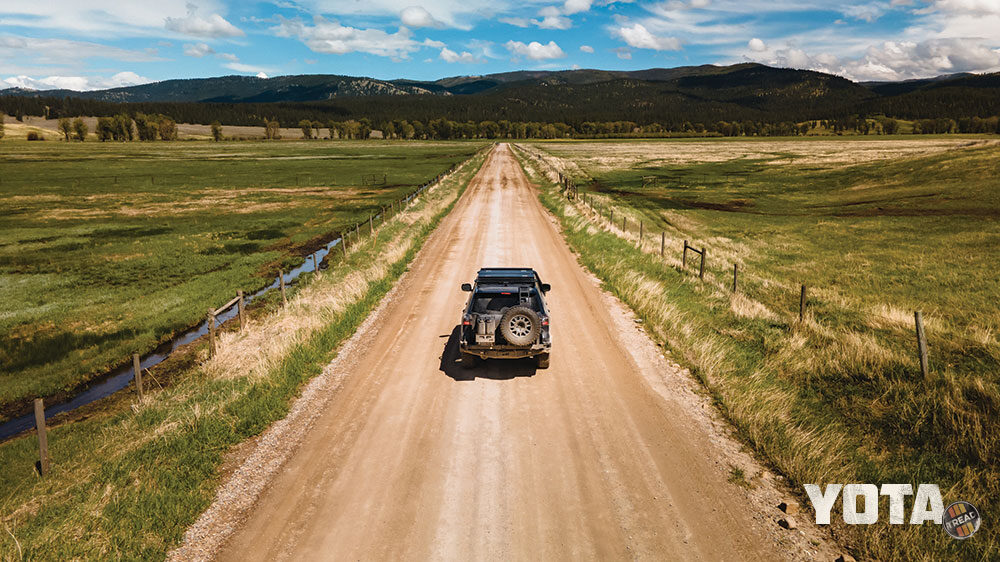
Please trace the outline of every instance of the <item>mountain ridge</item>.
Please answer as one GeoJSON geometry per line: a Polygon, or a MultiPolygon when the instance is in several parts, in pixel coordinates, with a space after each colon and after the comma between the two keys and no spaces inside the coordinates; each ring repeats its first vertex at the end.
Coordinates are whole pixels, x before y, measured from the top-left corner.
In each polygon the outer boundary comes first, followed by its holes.
{"type": "Polygon", "coordinates": [[[730,78],[759,80],[759,87],[771,87],[769,80],[807,79],[821,77],[826,82],[843,81],[879,94],[893,95],[941,86],[950,83],[984,76],[965,73],[897,82],[854,82],[834,75],[813,71],[770,67],[755,63],[742,63],[726,66],[708,65],[655,68],[625,71],[594,69],[578,69],[547,71],[526,70],[482,75],[461,75],[426,81],[399,78],[390,80],[333,74],[288,75],[265,78],[237,75],[202,78],[172,79],[139,85],[87,91],[14,88],[0,90],[0,95],[32,96],[58,98],[67,97],[112,102],[310,102],[349,97],[424,95],[476,95],[511,87],[552,86],[580,86],[625,79],[656,83],[678,81],[724,84],[730,78]]]}
{"type": "Polygon", "coordinates": [[[905,119],[990,117],[1000,114],[1000,73],[977,75],[962,74],[915,81],[888,83],[860,83],[827,73],[744,63],[727,66],[706,65],[624,71],[585,69],[550,71],[520,71],[485,75],[453,76],[431,81],[401,79],[387,80],[331,74],[292,75],[269,78],[238,76],[170,80],[142,85],[92,91],[7,89],[0,92],[0,102],[10,114],[89,115],[137,111],[169,114],[189,121],[218,119],[235,124],[256,124],[278,116],[285,123],[308,119],[430,120],[444,118],[459,122],[495,120],[582,123],[589,121],[627,121],[678,125],[728,121],[779,122],[843,119],[865,115],[882,115],[905,119]]]}

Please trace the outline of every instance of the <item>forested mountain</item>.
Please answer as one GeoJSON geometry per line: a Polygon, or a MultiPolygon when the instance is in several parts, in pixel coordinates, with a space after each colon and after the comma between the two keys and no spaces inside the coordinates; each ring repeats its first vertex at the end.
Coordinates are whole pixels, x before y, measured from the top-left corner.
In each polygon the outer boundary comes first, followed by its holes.
{"type": "Polygon", "coordinates": [[[686,124],[716,124],[720,122],[797,123],[813,120],[845,121],[878,116],[906,119],[970,119],[1000,115],[1000,74],[976,75],[965,74],[919,81],[862,84],[820,72],[773,68],[753,63],[721,67],[712,65],[633,71],[575,70],[557,71],[523,71],[491,75],[451,77],[431,82],[400,80],[388,81],[332,75],[285,76],[266,79],[240,76],[170,81],[93,92],[0,90],[0,110],[15,115],[45,115],[51,117],[86,115],[108,116],[123,112],[172,115],[178,122],[207,123],[217,120],[230,125],[259,125],[265,120],[278,120],[285,126],[294,126],[301,120],[429,121],[440,118],[462,123],[490,121],[565,123],[580,131],[586,122],[631,122],[640,125],[658,124],[669,130],[686,130],[686,124]]]}

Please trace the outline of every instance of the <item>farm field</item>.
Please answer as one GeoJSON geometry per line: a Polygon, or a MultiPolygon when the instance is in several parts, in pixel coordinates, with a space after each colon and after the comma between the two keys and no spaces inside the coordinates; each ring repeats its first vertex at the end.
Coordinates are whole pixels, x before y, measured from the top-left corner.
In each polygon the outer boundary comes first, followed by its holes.
{"type": "Polygon", "coordinates": [[[473,154],[481,143],[415,143],[318,141],[270,143],[34,143],[6,141],[0,159],[0,419],[7,419],[31,398],[65,392],[119,364],[135,352],[143,353],[203,318],[207,307],[227,301],[239,289],[251,292],[271,282],[280,267],[287,269],[336,234],[473,154]],[[361,185],[364,174],[375,174],[380,185],[361,185]]]}
{"type": "MultiPolygon", "coordinates": [[[[5,126],[5,132],[4,139],[9,140],[24,140],[29,132],[35,132],[47,140],[59,140],[63,139],[63,134],[59,129],[59,119],[46,119],[40,116],[24,116],[20,122],[15,117],[0,114],[5,126]]],[[[177,123],[178,140],[212,140],[212,135],[210,125],[187,123],[177,123]]],[[[242,140],[264,139],[264,126],[247,126],[223,125],[222,132],[225,137],[242,140]]],[[[297,127],[283,127],[278,130],[281,139],[290,140],[301,140],[303,136],[302,130],[297,127]]],[[[87,141],[99,141],[96,132],[98,119],[94,117],[81,117],[88,128],[87,141]]],[[[324,128],[322,135],[327,136],[329,131],[324,128]]]]}
{"type": "MultiPolygon", "coordinates": [[[[910,139],[904,140],[828,139],[602,142],[535,142],[521,158],[541,182],[541,172],[554,169],[573,179],[591,206],[568,202],[549,187],[542,200],[561,217],[568,238],[586,265],[647,320],[647,326],[703,381],[747,440],[795,482],[932,482],[940,484],[946,502],[962,499],[993,506],[1000,497],[998,418],[1000,411],[1000,289],[994,265],[1000,261],[1000,181],[995,174],[1000,142],[978,139],[910,139]],[[914,332],[914,310],[923,313],[930,357],[930,377],[921,377],[914,332]],[[699,255],[689,251],[686,273],[680,266],[683,240],[708,251],[704,284],[698,280],[699,255]],[[805,322],[798,321],[801,284],[808,286],[805,322]],[[732,294],[733,264],[739,267],[738,293],[732,294]],[[665,233],[666,257],[659,258],[661,233],[665,233]],[[637,250],[640,220],[643,226],[642,253],[637,250]]],[[[972,551],[960,549],[944,535],[901,526],[838,530],[869,557],[882,558],[996,554],[999,534],[989,529],[972,551]]]]}

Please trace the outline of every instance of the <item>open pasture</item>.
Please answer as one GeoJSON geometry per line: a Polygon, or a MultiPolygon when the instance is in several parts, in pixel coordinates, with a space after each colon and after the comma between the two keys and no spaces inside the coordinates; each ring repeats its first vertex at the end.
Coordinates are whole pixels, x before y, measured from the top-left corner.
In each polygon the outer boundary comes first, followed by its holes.
{"type": "MultiPolygon", "coordinates": [[[[647,328],[657,333],[709,388],[744,435],[794,482],[934,482],[948,499],[993,506],[1000,497],[1000,440],[1000,286],[995,265],[1000,262],[1000,144],[987,139],[939,139],[898,141],[756,140],[533,143],[546,162],[570,177],[597,212],[562,211],[568,238],[588,265],[647,320],[647,328]],[[928,378],[921,376],[913,312],[923,312],[930,366],[928,378]],[[681,266],[683,240],[708,251],[704,283],[698,278],[699,255],[689,251],[686,272],[681,266]],[[807,285],[804,321],[799,321],[801,285],[807,285]],[[644,255],[635,251],[642,220],[644,255]],[[659,257],[661,233],[665,233],[666,256],[659,257]],[[738,288],[733,293],[733,265],[738,265],[738,288]]],[[[963,551],[942,534],[917,527],[882,525],[848,534],[848,539],[873,558],[951,557],[963,551]]],[[[995,552],[998,534],[988,530],[975,552],[995,552]]],[[[550,208],[559,209],[565,198],[550,199],[550,208]]]]}
{"type": "Polygon", "coordinates": [[[0,154],[0,412],[3,420],[31,398],[67,391],[127,360],[133,352],[145,352],[203,318],[207,307],[228,301],[237,290],[253,291],[271,282],[279,268],[301,262],[302,256],[340,232],[476,152],[475,143],[412,143],[323,141],[268,143],[120,143],[7,142],[0,154]],[[362,175],[375,175],[377,185],[364,185],[362,175]]]}

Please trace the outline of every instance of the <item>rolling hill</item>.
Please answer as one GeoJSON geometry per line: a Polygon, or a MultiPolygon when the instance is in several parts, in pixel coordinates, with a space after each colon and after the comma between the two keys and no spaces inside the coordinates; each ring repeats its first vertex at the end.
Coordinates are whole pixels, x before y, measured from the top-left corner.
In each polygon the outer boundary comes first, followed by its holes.
{"type": "Polygon", "coordinates": [[[157,111],[193,120],[208,112],[188,105],[211,104],[219,119],[237,124],[259,123],[266,115],[286,121],[303,118],[407,119],[425,121],[442,117],[459,122],[493,120],[581,123],[587,121],[622,121],[669,124],[725,121],[796,122],[864,115],[884,115],[910,119],[984,117],[1000,114],[1000,74],[977,75],[961,74],[923,80],[889,83],[858,83],[830,74],[747,63],[728,66],[709,65],[627,71],[588,69],[553,71],[523,71],[477,76],[455,76],[433,81],[391,80],[335,75],[304,75],[263,78],[239,76],[161,81],[142,85],[93,91],[7,89],[0,91],[0,110],[30,114],[39,108],[59,115],[106,114],[114,108],[86,103],[137,104],[135,111],[157,111]]]}

